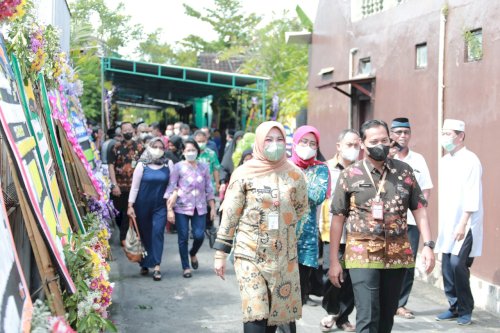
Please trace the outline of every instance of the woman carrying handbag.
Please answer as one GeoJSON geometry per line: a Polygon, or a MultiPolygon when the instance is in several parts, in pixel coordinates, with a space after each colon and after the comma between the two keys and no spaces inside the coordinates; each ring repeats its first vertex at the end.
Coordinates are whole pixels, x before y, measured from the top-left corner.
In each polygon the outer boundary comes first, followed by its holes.
{"type": "Polygon", "coordinates": [[[156,282],[161,280],[161,275],[160,266],[162,258],[164,239],[164,234],[167,218],[167,214],[166,203],[164,197],[170,176],[170,171],[174,164],[165,157],[165,149],[163,141],[159,138],[154,138],[148,144],[147,148],[141,157],[133,175],[132,186],[129,197],[128,209],[127,214],[136,220],[141,240],[145,248],[146,255],[139,263],[141,267],[140,271],[141,275],[148,275],[150,268],[154,268],[153,278],[156,282]]]}

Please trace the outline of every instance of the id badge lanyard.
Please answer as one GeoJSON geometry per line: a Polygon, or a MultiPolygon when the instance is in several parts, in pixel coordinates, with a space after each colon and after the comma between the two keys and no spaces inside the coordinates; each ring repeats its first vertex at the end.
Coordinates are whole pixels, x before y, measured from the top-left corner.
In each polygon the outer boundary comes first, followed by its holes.
{"type": "MultiPolygon", "coordinates": [[[[385,169],[383,173],[381,181],[379,183],[378,189],[375,197],[373,201],[372,202],[372,217],[375,219],[379,220],[383,220],[383,203],[381,199],[380,198],[380,194],[384,186],[387,173],[387,169],[385,169]]],[[[374,187],[375,188],[377,187],[376,186],[370,171],[369,170],[367,166],[365,161],[363,159],[363,164],[366,171],[374,187]]]]}

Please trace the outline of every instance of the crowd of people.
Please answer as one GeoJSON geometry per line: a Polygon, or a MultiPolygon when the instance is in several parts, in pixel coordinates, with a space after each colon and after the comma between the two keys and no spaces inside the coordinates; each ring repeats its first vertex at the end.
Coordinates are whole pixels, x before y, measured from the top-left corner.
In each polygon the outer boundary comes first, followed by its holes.
{"type": "Polygon", "coordinates": [[[411,127],[408,118],[396,118],[388,125],[382,120],[369,120],[362,125],[360,133],[352,129],[342,130],[337,141],[337,154],[326,162],[320,152],[320,133],[312,126],[301,126],[294,132],[291,158],[287,159],[284,127],[276,122],[264,122],[256,129],[252,160],[235,169],[226,187],[219,230],[215,241],[214,272],[224,280],[228,254],[233,252],[235,273],[240,286],[244,332],[296,332],[295,321],[301,317],[302,305],[306,303],[313,284],[318,284],[326,316],[320,320],[320,329],[326,333],[336,328],[348,332],[391,332],[395,315],[411,320],[416,315],[406,307],[413,283],[419,237],[423,239],[421,258],[423,270],[429,274],[435,266],[435,252],[443,254],[442,268],[446,295],[450,305],[449,309],[436,316],[435,320],[455,320],[460,325],[470,325],[474,303],[469,282],[469,270],[475,257],[481,255],[482,239],[482,210],[481,165],[476,155],[465,148],[465,125],[463,121],[448,119],[444,122],[440,141],[446,153],[443,159],[447,169],[440,186],[447,196],[446,205],[441,211],[437,244],[433,240],[426,209],[433,185],[427,165],[422,155],[410,150],[411,127]],[[351,324],[348,316],[356,307],[356,324],[351,324]],[[324,277],[318,283],[317,272],[324,277]]]}
{"type": "Polygon", "coordinates": [[[474,303],[469,282],[469,271],[474,258],[482,254],[482,209],[481,164],[476,155],[465,148],[465,122],[451,119],[444,120],[440,142],[446,153],[442,159],[445,171],[440,177],[440,189],[446,200],[440,202],[439,233],[433,237],[426,211],[433,185],[425,158],[410,148],[412,129],[408,118],[396,118],[388,125],[382,120],[369,120],[362,125],[360,131],[346,129],[339,134],[336,144],[336,154],[327,161],[320,152],[320,133],[315,127],[306,125],[296,129],[288,153],[285,128],[278,122],[270,121],[261,123],[254,133],[227,131],[224,146],[219,133],[206,127],[192,131],[189,125],[179,122],[167,125],[123,122],[117,129],[108,131],[106,140],[100,136],[101,161],[107,166],[112,184],[112,199],[118,212],[117,223],[120,227],[120,241],[125,238],[130,219],[137,222],[147,254],[140,264],[140,273],[147,276],[153,268],[153,279],[159,282],[165,229],[178,234],[178,244],[183,278],[190,278],[199,265],[197,254],[207,234],[214,251],[214,272],[224,280],[230,252],[241,294],[244,332],[296,332],[295,321],[301,317],[302,306],[308,302],[310,294],[321,295],[325,316],[318,320],[322,332],[338,329],[348,332],[391,332],[395,315],[410,320],[416,316],[407,306],[413,284],[419,241],[422,237],[421,263],[425,273],[431,273],[435,264],[435,253],[442,253],[442,270],[445,293],[450,305],[436,320],[456,320],[459,325],[471,324],[474,303]],[[355,324],[348,319],[355,307],[356,314],[355,324]],[[219,228],[214,223],[218,212],[220,216],[219,228]]]}

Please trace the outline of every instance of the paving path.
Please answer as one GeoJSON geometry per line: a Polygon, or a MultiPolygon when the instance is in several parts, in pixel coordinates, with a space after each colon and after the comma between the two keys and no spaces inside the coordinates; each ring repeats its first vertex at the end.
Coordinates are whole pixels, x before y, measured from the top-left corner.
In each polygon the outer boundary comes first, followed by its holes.
{"type": "MultiPolygon", "coordinates": [[[[116,324],[119,332],[141,333],[146,332],[242,332],[239,291],[232,266],[228,264],[227,280],[223,281],[214,274],[212,268],[213,251],[208,246],[208,242],[204,243],[199,254],[199,269],[193,272],[193,277],[189,279],[183,278],[177,246],[177,235],[166,234],[162,269],[163,279],[159,282],[152,281],[151,273],[148,277],[140,276],[138,265],[127,261],[115,237],[112,243],[114,259],[111,264],[111,280],[115,282],[115,288],[111,313],[112,319],[116,324]]],[[[473,313],[473,325],[461,327],[454,322],[438,322],[434,320],[435,315],[446,308],[445,296],[441,291],[420,281],[416,281],[407,307],[415,311],[416,318],[412,320],[396,318],[393,332],[416,332],[427,333],[438,332],[457,333],[466,332],[475,333],[500,332],[500,317],[479,309],[473,313]]],[[[303,310],[303,318],[297,322],[298,333],[319,332],[319,321],[325,313],[321,307],[307,304],[303,310]]],[[[350,316],[351,322],[355,322],[355,313],[350,316]]],[[[332,332],[341,332],[339,329],[332,332]]]]}

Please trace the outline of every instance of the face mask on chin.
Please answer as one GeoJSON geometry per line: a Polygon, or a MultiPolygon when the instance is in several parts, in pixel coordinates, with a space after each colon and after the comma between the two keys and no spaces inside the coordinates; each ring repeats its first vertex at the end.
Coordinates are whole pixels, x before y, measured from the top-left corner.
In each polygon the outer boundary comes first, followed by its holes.
{"type": "Polygon", "coordinates": [[[299,156],[302,160],[306,161],[316,156],[317,154],[317,150],[315,149],[313,149],[309,146],[305,146],[297,145],[295,147],[295,151],[298,157],[299,156]]]}
{"type": "Polygon", "coordinates": [[[359,156],[359,154],[360,150],[353,147],[342,151],[341,156],[346,160],[352,162],[356,161],[359,156]]]}
{"type": "Polygon", "coordinates": [[[280,160],[285,152],[285,144],[283,143],[278,144],[277,142],[271,142],[266,148],[265,146],[264,153],[265,157],[270,161],[274,162],[280,160]]]}
{"type": "Polygon", "coordinates": [[[381,144],[371,147],[367,147],[367,148],[369,155],[373,160],[378,161],[383,161],[387,158],[390,148],[391,147],[381,144]]]}

